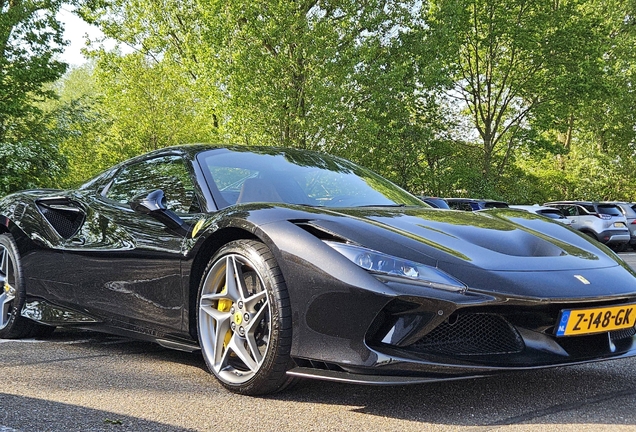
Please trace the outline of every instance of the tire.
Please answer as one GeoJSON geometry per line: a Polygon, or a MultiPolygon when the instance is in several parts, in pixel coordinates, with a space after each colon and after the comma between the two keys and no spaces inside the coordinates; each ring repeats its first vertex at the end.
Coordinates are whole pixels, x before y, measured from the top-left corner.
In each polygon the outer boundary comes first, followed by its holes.
{"type": "Polygon", "coordinates": [[[626,243],[622,243],[624,244],[619,244],[610,246],[610,247],[614,252],[618,252],[617,253],[626,251],[628,247],[628,244],[626,243]]]}
{"type": "Polygon", "coordinates": [[[21,316],[20,312],[26,298],[25,286],[19,254],[16,244],[10,234],[1,234],[0,239],[0,282],[1,286],[0,295],[0,338],[7,339],[23,338],[49,334],[53,332],[54,327],[40,325],[33,321],[21,316]]]}
{"type": "Polygon", "coordinates": [[[598,241],[598,239],[595,234],[589,231],[583,231],[583,235],[584,234],[593,239],[596,241],[598,241]]]}
{"type": "Polygon", "coordinates": [[[199,342],[208,368],[223,386],[233,392],[248,395],[262,395],[280,391],[290,383],[286,372],[289,364],[292,333],[290,301],[284,279],[272,253],[264,244],[253,240],[239,240],[227,244],[214,255],[207,266],[198,291],[197,324],[199,342]]]}

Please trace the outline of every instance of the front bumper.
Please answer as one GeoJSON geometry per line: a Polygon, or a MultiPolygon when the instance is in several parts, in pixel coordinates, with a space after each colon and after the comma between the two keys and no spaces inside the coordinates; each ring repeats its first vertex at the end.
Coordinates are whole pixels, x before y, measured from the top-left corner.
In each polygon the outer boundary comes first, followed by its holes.
{"type": "Polygon", "coordinates": [[[367,384],[406,384],[479,377],[505,372],[570,365],[632,356],[636,355],[636,328],[632,328],[583,336],[555,337],[555,327],[560,311],[564,309],[593,307],[636,302],[636,298],[596,302],[562,302],[535,304],[509,299],[506,305],[496,305],[500,301],[493,301],[491,305],[447,304],[439,300],[431,313],[431,299],[421,300],[410,298],[395,298],[386,306],[369,328],[365,342],[368,352],[367,361],[362,363],[340,362],[333,358],[313,359],[295,358],[297,367],[288,372],[293,376],[367,384]],[[448,315],[435,312],[436,307],[441,311],[455,310],[448,315]]]}
{"type": "Polygon", "coordinates": [[[297,367],[289,374],[351,382],[382,383],[425,382],[483,376],[502,372],[577,364],[636,355],[636,328],[580,336],[556,337],[556,328],[562,310],[615,306],[636,303],[636,292],[632,274],[619,267],[561,272],[483,272],[482,284],[497,286],[516,284],[517,296],[473,287],[463,294],[391,281],[382,282],[384,290],[332,284],[331,289],[305,303],[307,309],[299,315],[295,331],[300,343],[291,353],[297,367]],[[581,297],[554,297],[565,292],[578,293],[581,297]],[[622,293],[609,294],[618,286],[623,287],[622,293]],[[542,297],[532,296],[531,292],[542,293],[542,297]],[[579,275],[589,284],[576,280],[579,275]]]}

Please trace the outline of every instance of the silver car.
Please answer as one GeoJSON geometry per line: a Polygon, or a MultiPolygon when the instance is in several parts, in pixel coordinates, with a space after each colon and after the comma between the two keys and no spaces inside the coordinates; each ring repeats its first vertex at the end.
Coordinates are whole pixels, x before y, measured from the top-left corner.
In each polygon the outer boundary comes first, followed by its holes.
{"type": "Polygon", "coordinates": [[[630,240],[629,244],[631,247],[636,249],[636,203],[631,202],[607,202],[607,204],[614,204],[618,207],[625,217],[626,219],[627,226],[630,232],[630,240]]]}
{"type": "Polygon", "coordinates": [[[618,206],[613,203],[604,203],[585,201],[559,201],[545,203],[544,206],[554,207],[559,209],[562,213],[572,221],[572,227],[607,245],[612,247],[616,250],[625,250],[631,239],[630,232],[627,227],[627,220],[618,206]]]}

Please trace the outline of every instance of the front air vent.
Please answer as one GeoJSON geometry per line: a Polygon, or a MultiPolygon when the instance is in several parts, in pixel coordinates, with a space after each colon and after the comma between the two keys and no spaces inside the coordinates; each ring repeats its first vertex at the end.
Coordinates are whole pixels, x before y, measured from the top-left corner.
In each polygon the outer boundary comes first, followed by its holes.
{"type": "Polygon", "coordinates": [[[58,234],[64,239],[68,239],[77,233],[84,221],[84,213],[77,204],[67,199],[62,198],[51,200],[40,200],[36,202],[38,209],[58,234]]]}
{"type": "Polygon", "coordinates": [[[412,350],[423,353],[429,352],[452,355],[485,355],[519,353],[524,349],[524,343],[516,329],[503,317],[496,314],[480,313],[454,314],[421,339],[409,347],[412,350]]]}
{"type": "Polygon", "coordinates": [[[344,372],[343,368],[336,364],[321,361],[304,359],[300,358],[295,358],[293,359],[297,366],[306,368],[322,370],[336,371],[340,372],[344,372]]]}
{"type": "Polygon", "coordinates": [[[330,232],[324,228],[313,224],[311,221],[303,220],[295,220],[290,221],[300,228],[319,239],[324,241],[345,242],[345,239],[335,234],[330,232]]]}

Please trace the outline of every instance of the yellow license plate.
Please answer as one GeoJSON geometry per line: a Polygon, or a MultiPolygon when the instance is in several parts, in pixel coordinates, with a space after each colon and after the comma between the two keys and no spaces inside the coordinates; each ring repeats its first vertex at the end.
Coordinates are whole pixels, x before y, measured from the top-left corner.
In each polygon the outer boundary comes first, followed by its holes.
{"type": "Polygon", "coordinates": [[[614,227],[621,228],[625,227],[626,225],[622,222],[616,222],[615,224],[614,222],[614,227]]]}
{"type": "Polygon", "coordinates": [[[584,309],[562,310],[556,334],[558,336],[564,336],[581,335],[598,333],[629,328],[634,326],[636,322],[636,305],[632,304],[619,306],[584,309]]]}

